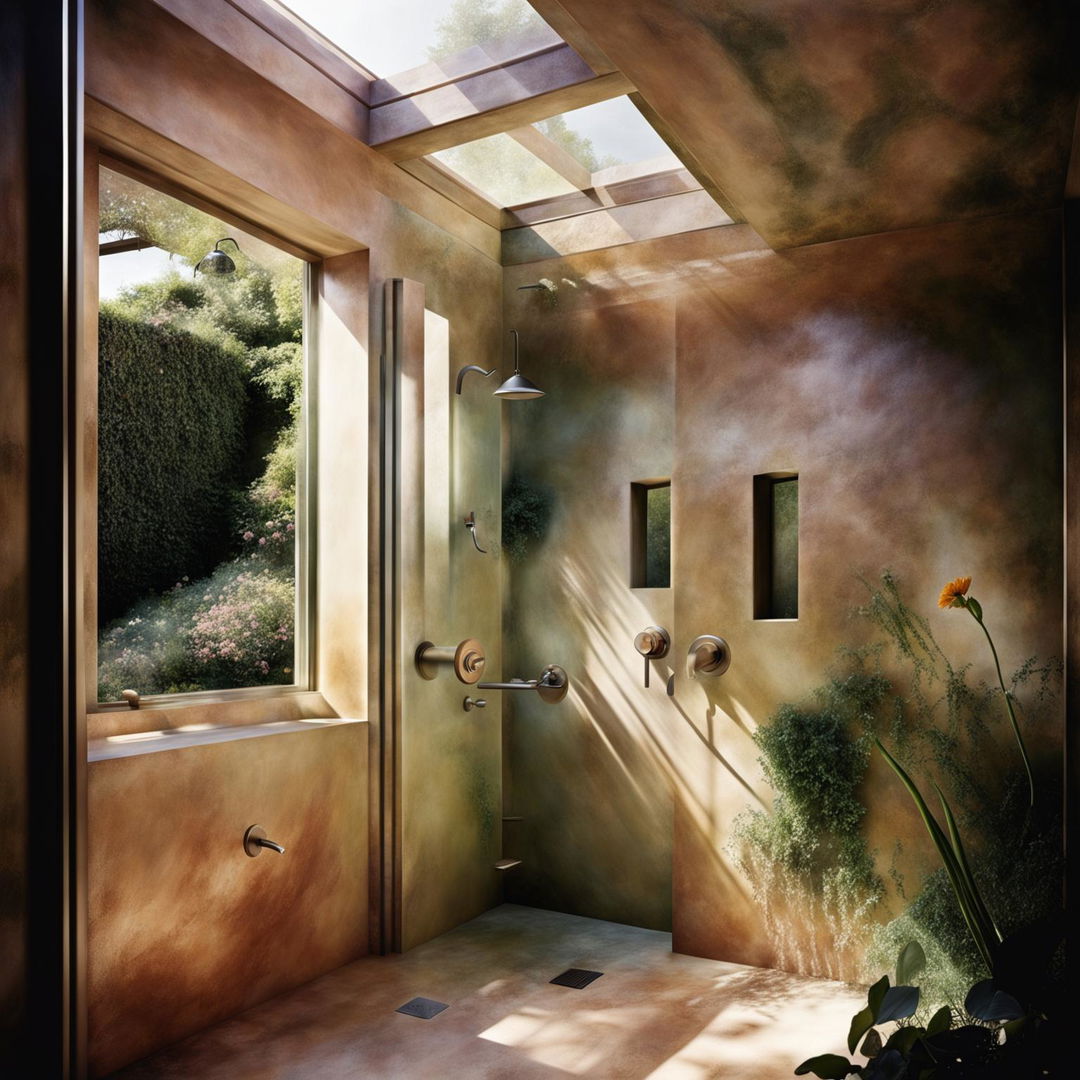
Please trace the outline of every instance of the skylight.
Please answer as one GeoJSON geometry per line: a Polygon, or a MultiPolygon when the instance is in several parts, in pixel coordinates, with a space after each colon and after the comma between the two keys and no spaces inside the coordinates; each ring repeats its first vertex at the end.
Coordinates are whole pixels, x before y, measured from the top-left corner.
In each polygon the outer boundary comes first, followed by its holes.
{"type": "Polygon", "coordinates": [[[391,76],[476,45],[481,45],[545,25],[526,0],[394,0],[390,3],[380,0],[289,0],[284,6],[378,77],[391,76]]]}
{"type": "Polygon", "coordinates": [[[681,168],[680,162],[626,96],[554,116],[531,125],[434,153],[432,157],[500,207],[514,207],[588,190],[614,181],[681,168]]]}
{"type": "Polygon", "coordinates": [[[435,153],[433,157],[499,206],[509,206],[551,198],[580,190],[579,186],[547,164],[509,134],[501,133],[435,153]]]}
{"type": "Polygon", "coordinates": [[[662,158],[670,158],[670,168],[679,167],[679,161],[656,132],[627,97],[619,97],[558,115],[533,126],[557,141],[593,173],[615,165],[624,165],[662,158]]]}

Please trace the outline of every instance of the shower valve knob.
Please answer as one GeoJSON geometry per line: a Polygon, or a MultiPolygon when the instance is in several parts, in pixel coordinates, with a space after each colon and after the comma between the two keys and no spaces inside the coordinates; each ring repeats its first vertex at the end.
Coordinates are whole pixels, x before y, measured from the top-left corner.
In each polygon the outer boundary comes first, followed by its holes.
{"type": "Polygon", "coordinates": [[[635,636],[634,643],[635,648],[644,659],[645,664],[644,677],[644,685],[647,689],[650,684],[650,660],[663,658],[667,655],[670,648],[670,636],[664,628],[656,626],[650,626],[635,636]]]}
{"type": "Polygon", "coordinates": [[[731,660],[730,647],[724,638],[713,635],[701,635],[693,641],[688,651],[688,673],[691,678],[699,678],[703,676],[716,677],[722,675],[728,670],[731,660]]]}

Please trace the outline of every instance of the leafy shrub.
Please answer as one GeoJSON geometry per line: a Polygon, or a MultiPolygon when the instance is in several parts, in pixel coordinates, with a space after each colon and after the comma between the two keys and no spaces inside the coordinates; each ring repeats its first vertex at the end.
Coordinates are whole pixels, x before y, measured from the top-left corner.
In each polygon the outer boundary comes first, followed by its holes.
{"type": "Polygon", "coordinates": [[[233,495],[247,407],[245,372],[241,359],[183,331],[136,321],[106,307],[100,315],[99,452],[99,605],[102,624],[148,594],[157,593],[183,576],[203,576],[228,554],[232,541],[228,510],[233,495]]]}
{"type": "Polygon", "coordinates": [[[523,559],[528,551],[530,541],[542,541],[547,531],[552,513],[553,497],[548,489],[515,475],[510,480],[503,492],[502,505],[502,548],[514,559],[523,559]]]}
{"type": "MultiPolygon", "coordinates": [[[[867,918],[885,893],[859,826],[866,812],[858,793],[870,760],[865,722],[887,695],[889,683],[871,664],[876,654],[845,649],[840,668],[831,672],[826,683],[801,705],[784,704],[754,734],[766,778],[777,793],[771,811],[746,810],[734,821],[733,846],[736,858],[753,885],[757,899],[766,909],[795,895],[810,917],[829,922],[832,938],[812,961],[820,970],[840,974],[831,952],[858,942],[866,932],[867,918]]],[[[792,963],[792,943],[783,937],[783,919],[770,920],[781,963],[792,963]]]]}

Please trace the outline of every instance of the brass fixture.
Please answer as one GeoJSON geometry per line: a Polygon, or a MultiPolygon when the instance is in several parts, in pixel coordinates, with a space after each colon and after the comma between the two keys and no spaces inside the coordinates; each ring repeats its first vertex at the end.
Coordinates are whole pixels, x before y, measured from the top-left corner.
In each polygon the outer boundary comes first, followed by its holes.
{"type": "Polygon", "coordinates": [[[650,626],[635,636],[634,647],[644,659],[644,685],[647,689],[650,685],[650,660],[660,659],[668,655],[671,641],[669,633],[664,628],[657,626],[650,626]]]}
{"type": "Polygon", "coordinates": [[[140,709],[140,694],[134,689],[126,689],[121,691],[121,696],[131,709],[140,709]]]}
{"type": "Polygon", "coordinates": [[[257,857],[263,848],[271,849],[283,855],[285,851],[283,846],[268,839],[264,828],[260,825],[254,824],[245,831],[243,843],[245,853],[250,857],[257,857]]]}
{"type": "Polygon", "coordinates": [[[424,679],[431,680],[436,679],[440,666],[452,666],[456,677],[460,682],[471,685],[478,682],[482,675],[486,661],[486,655],[483,647],[477,639],[466,638],[456,646],[438,646],[428,641],[421,642],[415,653],[415,665],[418,672],[424,679]]]}
{"type": "Polygon", "coordinates": [[[463,707],[464,711],[468,712],[474,709],[482,709],[486,707],[487,703],[486,699],[475,699],[470,696],[465,696],[463,703],[463,707]]]}
{"type": "Polygon", "coordinates": [[[495,373],[496,368],[486,370],[478,365],[469,365],[460,369],[457,375],[456,382],[456,395],[462,395],[464,378],[468,374],[474,372],[479,373],[482,377],[486,378],[495,373]]]}
{"type": "Polygon", "coordinates": [[[565,670],[556,665],[548,665],[543,670],[539,678],[535,680],[513,679],[507,682],[478,683],[477,689],[486,690],[536,690],[539,696],[545,703],[554,704],[563,700],[568,692],[569,679],[565,670]]]}
{"type": "Polygon", "coordinates": [[[528,379],[520,374],[519,363],[519,335],[517,329],[509,329],[514,339],[514,374],[503,382],[493,394],[507,400],[525,400],[544,396],[544,392],[528,379]]]}
{"type": "Polygon", "coordinates": [[[486,549],[480,547],[477,536],[477,525],[474,511],[470,511],[464,520],[465,527],[469,530],[471,536],[476,550],[482,554],[487,553],[486,549]]]}
{"type": "Polygon", "coordinates": [[[724,674],[729,668],[731,660],[730,648],[725,639],[714,635],[701,635],[692,642],[688,651],[688,673],[691,678],[697,678],[701,676],[717,677],[724,674]]]}

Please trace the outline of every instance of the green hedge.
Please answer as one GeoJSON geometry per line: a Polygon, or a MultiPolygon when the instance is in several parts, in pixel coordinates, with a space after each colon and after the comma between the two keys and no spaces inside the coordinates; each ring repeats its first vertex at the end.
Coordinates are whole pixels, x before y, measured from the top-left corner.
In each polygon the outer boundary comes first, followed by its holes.
{"type": "Polygon", "coordinates": [[[210,343],[180,331],[132,320],[104,310],[99,320],[99,616],[102,624],[124,613],[134,603],[183,579],[204,576],[227,555],[231,544],[228,507],[237,484],[248,401],[243,361],[210,343]]]}

